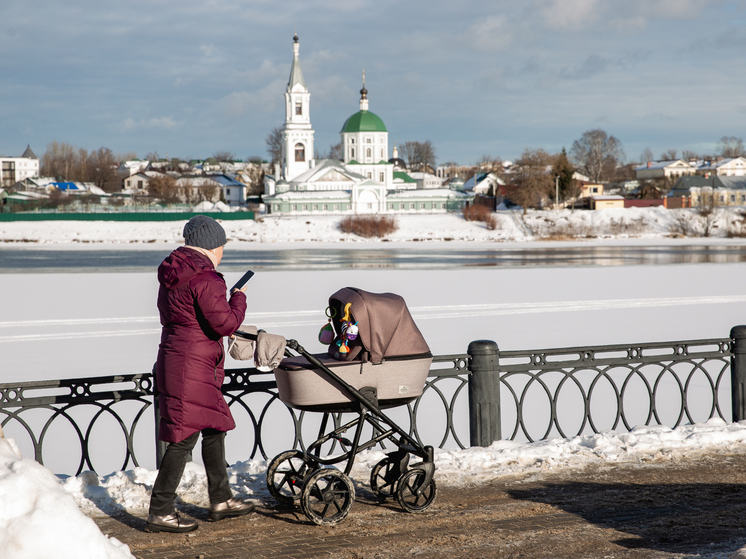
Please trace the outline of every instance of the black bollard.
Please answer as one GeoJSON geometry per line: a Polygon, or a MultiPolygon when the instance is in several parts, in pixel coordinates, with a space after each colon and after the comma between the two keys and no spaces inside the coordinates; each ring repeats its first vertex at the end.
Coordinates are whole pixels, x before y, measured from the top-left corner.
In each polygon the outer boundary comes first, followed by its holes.
{"type": "Polygon", "coordinates": [[[470,446],[488,447],[492,442],[501,439],[500,397],[499,362],[499,350],[497,345],[494,341],[484,340],[470,342],[467,352],[471,358],[469,368],[472,373],[469,377],[468,383],[469,403],[470,446]]]}

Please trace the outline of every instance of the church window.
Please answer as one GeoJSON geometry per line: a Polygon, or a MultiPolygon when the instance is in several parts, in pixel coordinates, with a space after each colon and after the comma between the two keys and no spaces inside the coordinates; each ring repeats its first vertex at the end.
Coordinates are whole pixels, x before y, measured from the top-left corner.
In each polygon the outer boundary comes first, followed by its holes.
{"type": "Polygon", "coordinates": [[[384,172],[379,172],[379,182],[383,183],[384,181],[384,172]]]}
{"type": "Polygon", "coordinates": [[[366,175],[368,179],[372,179],[372,174],[371,172],[367,172],[366,175]]]}
{"type": "Polygon", "coordinates": [[[350,143],[353,144],[355,143],[355,139],[354,138],[350,138],[350,143]]]}
{"type": "Polygon", "coordinates": [[[369,136],[366,140],[366,144],[367,142],[368,144],[372,143],[372,140],[369,136]]]}
{"type": "Polygon", "coordinates": [[[410,210],[414,210],[415,208],[415,203],[410,203],[410,210]]]}
{"type": "Polygon", "coordinates": [[[384,157],[384,149],[381,149],[381,158],[383,161],[384,157]]]}
{"type": "Polygon", "coordinates": [[[300,102],[296,102],[295,105],[295,114],[298,115],[302,115],[302,103],[300,102]]]}
{"type": "Polygon", "coordinates": [[[353,148],[350,149],[351,157],[353,160],[355,156],[355,149],[353,148]]]}
{"type": "Polygon", "coordinates": [[[393,210],[394,208],[394,204],[390,203],[389,206],[389,210],[393,210]]]}
{"type": "Polygon", "coordinates": [[[373,210],[373,203],[369,203],[371,202],[367,203],[367,209],[369,210],[373,210]]]}
{"type": "Polygon", "coordinates": [[[303,211],[307,211],[308,210],[308,206],[307,204],[303,204],[303,211]]]}
{"type": "Polygon", "coordinates": [[[297,162],[301,162],[305,161],[305,147],[302,143],[299,143],[295,144],[295,161],[297,162]]]}
{"type": "Polygon", "coordinates": [[[323,205],[323,210],[326,211],[328,210],[328,205],[326,204],[323,205]]]}
{"type": "Polygon", "coordinates": [[[371,148],[367,148],[367,156],[368,158],[372,157],[372,153],[371,148]]]}

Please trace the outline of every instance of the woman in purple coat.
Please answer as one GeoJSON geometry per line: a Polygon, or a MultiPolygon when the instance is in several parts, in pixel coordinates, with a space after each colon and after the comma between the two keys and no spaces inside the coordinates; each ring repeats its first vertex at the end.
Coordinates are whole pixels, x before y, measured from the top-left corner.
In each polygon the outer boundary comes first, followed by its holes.
{"type": "Polygon", "coordinates": [[[161,418],[158,428],[158,439],[169,443],[161,463],[152,492],[147,527],[149,531],[186,532],[199,528],[196,521],[180,517],[174,506],[176,491],[186,464],[198,439],[202,434],[202,456],[207,476],[210,505],[209,516],[210,521],[251,513],[254,505],[232,498],[226,467],[224,441],[226,432],[234,428],[235,423],[221,392],[224,376],[224,356],[223,337],[231,335],[241,326],[246,310],[245,290],[234,290],[226,301],[226,285],[222,275],[215,271],[222,257],[226,236],[223,227],[210,217],[199,215],[189,220],[184,229],[185,245],[172,252],[158,268],[159,291],[158,300],[162,332],[156,365],[156,380],[161,418]]]}

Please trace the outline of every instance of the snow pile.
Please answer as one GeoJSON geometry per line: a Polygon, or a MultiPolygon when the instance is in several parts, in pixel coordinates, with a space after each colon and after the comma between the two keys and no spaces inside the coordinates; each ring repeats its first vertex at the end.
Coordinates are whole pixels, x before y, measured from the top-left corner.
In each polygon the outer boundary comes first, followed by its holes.
{"type": "MultiPolygon", "coordinates": [[[[384,239],[368,239],[341,232],[338,225],[344,216],[336,215],[300,216],[263,216],[254,220],[227,220],[222,222],[230,242],[279,243],[284,242],[375,243],[425,241],[498,242],[569,239],[616,238],[658,239],[680,235],[697,236],[701,234],[698,216],[690,210],[670,210],[661,207],[610,209],[594,211],[530,211],[523,217],[520,212],[505,211],[496,213],[498,228],[489,231],[483,222],[466,221],[459,213],[410,215],[404,214],[393,215],[399,229],[384,239]]],[[[184,222],[43,221],[0,222],[0,242],[53,244],[68,243],[181,243],[184,222]]],[[[739,217],[734,209],[724,209],[720,213],[711,233],[712,237],[725,237],[739,217]]],[[[214,204],[203,202],[194,209],[200,211],[231,211],[224,203],[214,204]]]]}
{"type": "MultiPolygon", "coordinates": [[[[527,443],[499,441],[486,448],[477,447],[460,450],[436,450],[437,483],[442,485],[459,486],[483,483],[508,475],[545,472],[584,467],[591,464],[632,464],[666,462],[704,452],[712,453],[743,452],[746,448],[746,423],[728,424],[718,419],[713,419],[704,424],[681,426],[673,430],[666,427],[639,427],[628,433],[608,432],[594,435],[527,443]]],[[[65,479],[63,486],[75,499],[85,514],[94,516],[122,511],[141,516],[147,514],[150,492],[157,473],[141,468],[132,471],[118,472],[101,478],[90,472],[65,479]]],[[[235,463],[229,470],[232,491],[242,498],[272,501],[265,482],[266,462],[261,459],[235,463]]],[[[203,467],[195,463],[189,463],[177,492],[182,503],[203,507],[208,507],[206,474],[203,467]]],[[[372,467],[386,455],[382,450],[360,452],[350,475],[358,485],[367,484],[372,467]]]]}
{"type": "Polygon", "coordinates": [[[80,511],[71,495],[62,488],[58,479],[48,470],[33,460],[22,458],[13,440],[3,438],[0,430],[0,556],[4,559],[47,559],[52,556],[58,559],[134,559],[128,547],[117,540],[103,535],[93,521],[80,511]]]}

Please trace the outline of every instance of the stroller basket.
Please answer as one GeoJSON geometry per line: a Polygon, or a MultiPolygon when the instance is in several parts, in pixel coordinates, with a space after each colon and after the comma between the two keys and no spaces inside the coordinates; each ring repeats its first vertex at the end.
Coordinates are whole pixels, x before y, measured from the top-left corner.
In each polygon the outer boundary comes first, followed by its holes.
{"type": "MultiPolygon", "coordinates": [[[[343,288],[330,297],[329,304],[334,316],[333,323],[337,337],[326,354],[313,354],[316,358],[349,385],[358,390],[367,387],[375,389],[379,406],[387,408],[411,402],[422,394],[432,360],[432,354],[401,297],[390,293],[376,294],[353,288],[343,288]],[[359,336],[350,346],[350,351],[341,356],[337,342],[341,334],[341,326],[345,308],[349,308],[349,318],[359,326],[359,336]]],[[[314,411],[342,411],[357,400],[323,371],[315,367],[302,357],[285,358],[274,371],[280,399],[289,406],[299,409],[314,411]]]]}

